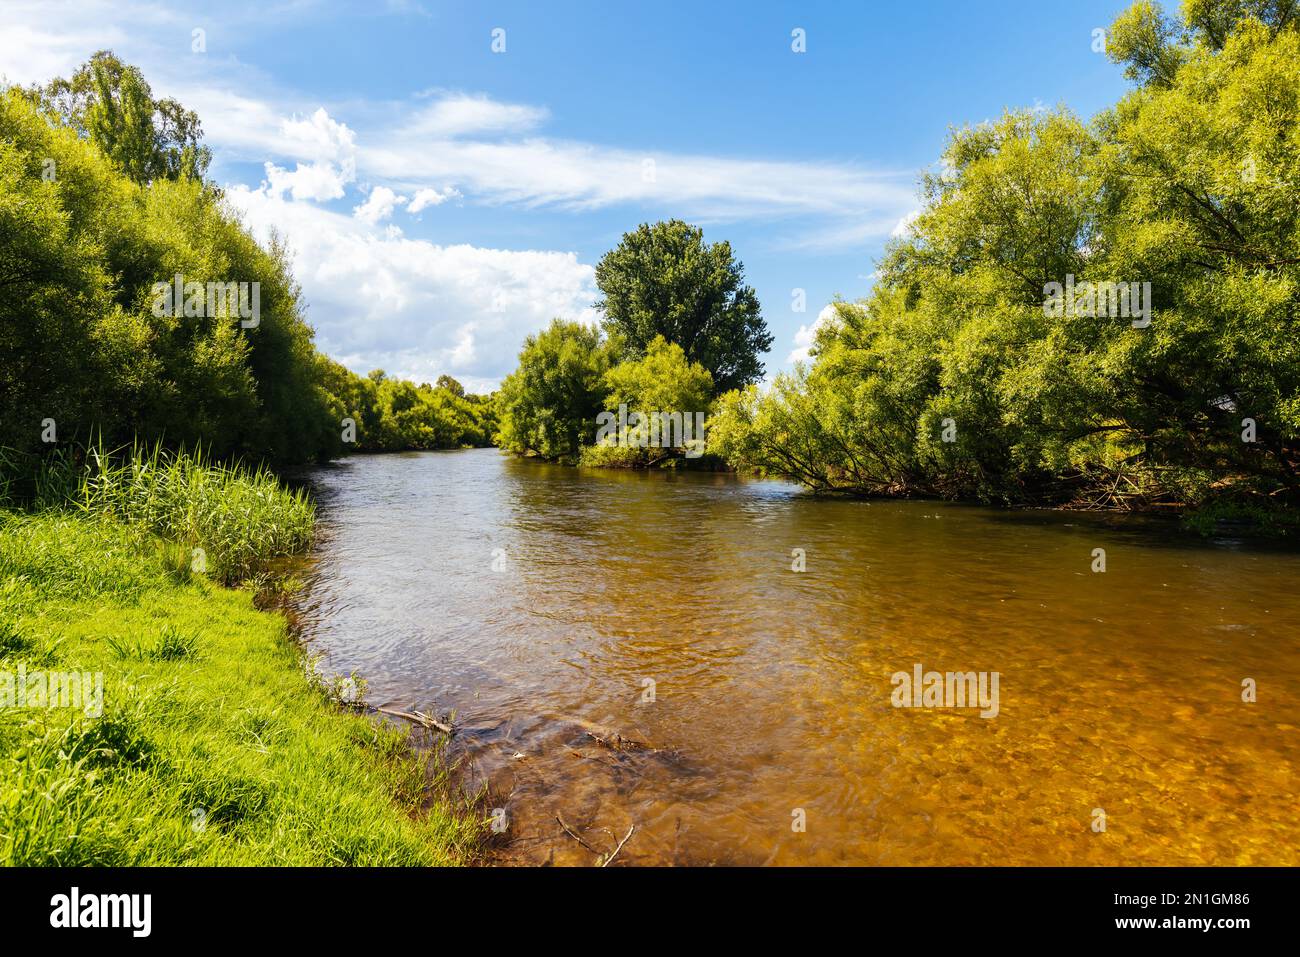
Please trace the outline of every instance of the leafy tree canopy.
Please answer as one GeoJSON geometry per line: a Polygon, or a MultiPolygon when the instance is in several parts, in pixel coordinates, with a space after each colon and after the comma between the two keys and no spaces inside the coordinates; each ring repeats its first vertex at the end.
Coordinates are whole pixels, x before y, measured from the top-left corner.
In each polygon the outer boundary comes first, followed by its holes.
{"type": "Polygon", "coordinates": [[[202,144],[202,129],[199,117],[172,98],[155,99],[139,68],[125,64],[110,51],[98,51],[68,79],[56,78],[44,87],[34,87],[27,95],[67,126],[96,144],[134,181],[144,185],[156,179],[204,179],[211,160],[211,150],[202,144]]]}
{"type": "Polygon", "coordinates": [[[760,356],[770,348],[773,340],[764,321],[755,290],[744,283],[744,271],[727,242],[704,244],[701,229],[677,220],[641,226],[623,236],[621,243],[602,258],[596,269],[596,280],[603,297],[595,306],[604,310],[606,330],[622,339],[630,355],[642,355],[656,335],[680,346],[689,360],[700,363],[710,374],[719,392],[760,380],[764,369],[760,356]]]}

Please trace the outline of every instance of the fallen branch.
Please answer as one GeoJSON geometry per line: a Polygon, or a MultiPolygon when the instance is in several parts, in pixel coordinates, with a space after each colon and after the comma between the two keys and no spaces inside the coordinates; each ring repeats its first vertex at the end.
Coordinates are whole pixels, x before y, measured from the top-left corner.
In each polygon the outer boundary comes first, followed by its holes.
{"type": "Polygon", "coordinates": [[[569,827],[563,820],[558,812],[555,818],[565,832],[585,848],[595,854],[599,855],[599,852],[569,827]]]}
{"type": "Polygon", "coordinates": [[[628,833],[619,843],[611,855],[601,863],[601,867],[607,867],[614,859],[633,834],[636,825],[633,824],[629,829],[628,833]]]}
{"type": "Polygon", "coordinates": [[[635,737],[626,736],[613,728],[570,715],[554,714],[545,716],[553,720],[575,725],[583,730],[587,736],[604,746],[615,751],[637,750],[654,753],[660,750],[650,746],[648,742],[635,737]]]}
{"type": "Polygon", "coordinates": [[[422,726],[427,730],[438,730],[450,736],[454,734],[454,727],[419,711],[407,711],[382,707],[374,707],[375,711],[381,713],[402,718],[422,726]]]}
{"type": "Polygon", "coordinates": [[[618,751],[629,750],[652,750],[642,743],[633,739],[626,738],[616,731],[603,735],[589,729],[585,732],[598,743],[612,750],[618,751]]]}

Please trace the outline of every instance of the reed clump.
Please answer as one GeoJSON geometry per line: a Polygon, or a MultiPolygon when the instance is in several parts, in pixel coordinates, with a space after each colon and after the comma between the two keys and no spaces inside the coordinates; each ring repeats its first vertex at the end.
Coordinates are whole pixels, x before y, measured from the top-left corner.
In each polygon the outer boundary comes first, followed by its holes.
{"type": "MultiPolygon", "coordinates": [[[[31,503],[39,509],[73,509],[94,517],[111,519],[179,545],[188,552],[190,568],[226,585],[236,585],[265,572],[277,559],[303,551],[311,544],[316,508],[305,491],[288,488],[264,465],[253,469],[211,460],[201,449],[170,451],[157,444],[110,451],[100,445],[45,457],[30,468],[25,479],[31,503]]],[[[4,489],[12,499],[20,482],[12,477],[22,466],[11,453],[6,461],[4,489]]]]}

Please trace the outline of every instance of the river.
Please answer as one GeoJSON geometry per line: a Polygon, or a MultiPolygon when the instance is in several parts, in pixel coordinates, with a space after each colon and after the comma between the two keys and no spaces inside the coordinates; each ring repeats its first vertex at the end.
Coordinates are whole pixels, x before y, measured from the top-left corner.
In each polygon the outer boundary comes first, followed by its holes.
{"type": "Polygon", "coordinates": [[[309,479],[321,506],[320,534],[300,602],[306,638],[327,671],[364,675],[370,703],[457,714],[454,747],[473,781],[489,783],[509,840],[502,852],[512,863],[590,864],[633,831],[616,860],[626,864],[1297,864],[1300,838],[1295,796],[1300,713],[1300,554],[1227,539],[1203,542],[1155,520],[1044,511],[1007,511],[934,502],[817,500],[786,484],[718,474],[581,470],[475,450],[354,457],[313,471],[309,479]],[[998,674],[996,707],[896,707],[896,673],[911,674],[922,671],[998,674]],[[1257,701],[1243,701],[1244,680],[1253,679],[1257,701]],[[609,748],[612,732],[633,743],[609,748]]]}

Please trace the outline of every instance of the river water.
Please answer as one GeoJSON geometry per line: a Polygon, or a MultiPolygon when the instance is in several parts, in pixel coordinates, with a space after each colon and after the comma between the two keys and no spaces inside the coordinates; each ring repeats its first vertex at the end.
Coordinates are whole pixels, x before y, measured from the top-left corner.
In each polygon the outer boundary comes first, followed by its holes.
{"type": "Polygon", "coordinates": [[[511,863],[590,864],[633,831],[616,860],[629,864],[1300,864],[1296,763],[1300,740],[1300,555],[1235,541],[1190,539],[1163,523],[1055,512],[1013,512],[929,502],[856,502],[813,499],[790,485],[721,475],[579,470],[475,450],[354,457],[311,473],[323,520],[301,610],[311,648],[332,672],[364,675],[370,703],[456,714],[453,752],[501,806],[511,863]],[[911,674],[924,671],[998,674],[996,716],[972,707],[895,707],[895,673],[911,674]],[[1242,701],[1244,679],[1254,679],[1257,701],[1242,701]]]}

